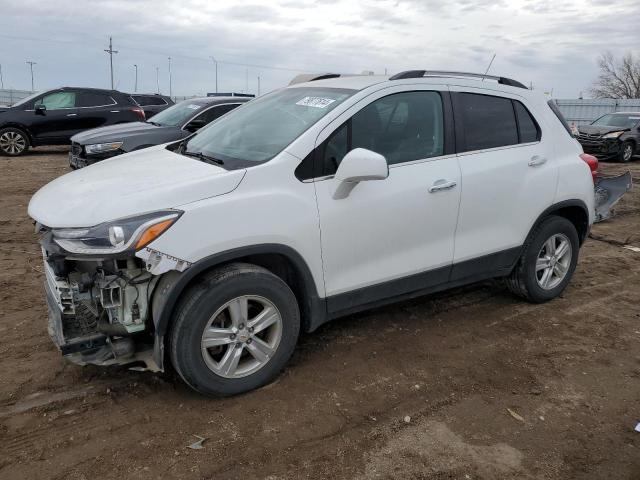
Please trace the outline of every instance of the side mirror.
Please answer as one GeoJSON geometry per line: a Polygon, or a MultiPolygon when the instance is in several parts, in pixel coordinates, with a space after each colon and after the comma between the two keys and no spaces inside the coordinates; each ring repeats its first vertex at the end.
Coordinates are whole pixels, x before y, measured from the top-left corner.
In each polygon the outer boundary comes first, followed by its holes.
{"type": "Polygon", "coordinates": [[[336,172],[335,179],[339,181],[338,186],[333,196],[334,199],[341,199],[346,198],[359,182],[373,180],[383,180],[387,178],[389,174],[388,164],[384,156],[372,151],[362,148],[356,148],[345,155],[336,172]]]}
{"type": "Polygon", "coordinates": [[[40,104],[35,106],[35,114],[41,115],[45,115],[47,110],[46,105],[42,104],[40,104]]]}
{"type": "Polygon", "coordinates": [[[201,119],[195,119],[190,122],[184,127],[186,131],[194,132],[205,126],[207,124],[205,120],[201,119]]]}

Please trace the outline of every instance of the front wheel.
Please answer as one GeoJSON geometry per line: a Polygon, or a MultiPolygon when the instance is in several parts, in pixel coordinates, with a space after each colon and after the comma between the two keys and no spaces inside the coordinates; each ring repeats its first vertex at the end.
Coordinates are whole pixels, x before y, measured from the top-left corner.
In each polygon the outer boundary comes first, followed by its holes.
{"type": "Polygon", "coordinates": [[[212,395],[234,395],[260,387],[275,378],[290,358],[296,345],[300,327],[299,309],[295,296],[285,282],[264,268],[249,264],[236,263],[225,266],[208,274],[186,292],[179,303],[170,335],[170,354],[173,366],[187,384],[200,393],[212,395]]]}
{"type": "Polygon", "coordinates": [[[545,219],[530,236],[523,250],[521,257],[513,271],[507,279],[507,286],[514,293],[534,303],[539,303],[551,300],[561,294],[570,281],[577,265],[579,249],[579,240],[575,226],[568,220],[562,217],[552,216],[545,219]]]}
{"type": "Polygon", "coordinates": [[[635,150],[633,142],[629,141],[625,141],[622,145],[620,149],[619,158],[621,162],[625,163],[630,162],[632,158],[635,150]]]}
{"type": "Polygon", "coordinates": [[[8,156],[18,156],[24,153],[28,150],[29,144],[28,136],[20,129],[12,127],[7,127],[9,128],[0,129],[0,154],[8,156]]]}

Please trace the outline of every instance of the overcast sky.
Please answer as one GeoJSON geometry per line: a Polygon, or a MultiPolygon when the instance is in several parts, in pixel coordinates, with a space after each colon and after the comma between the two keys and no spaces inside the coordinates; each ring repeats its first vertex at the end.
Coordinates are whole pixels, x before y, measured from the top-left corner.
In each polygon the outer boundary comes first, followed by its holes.
{"type": "Polygon", "coordinates": [[[207,0],[127,0],[55,0],[0,0],[0,60],[5,88],[30,89],[29,60],[34,61],[36,90],[64,85],[109,87],[108,36],[113,35],[116,89],[134,91],[134,63],[139,65],[138,91],[156,91],[156,67],[159,67],[160,91],[169,91],[168,56],[172,57],[173,95],[201,94],[215,90],[215,72],[211,54],[218,60],[219,90],[256,92],[260,75],[262,93],[284,85],[298,72],[340,72],[359,73],[366,69],[381,73],[420,68],[483,72],[495,52],[497,56],[489,73],[512,77],[545,92],[553,89],[554,98],[575,97],[588,89],[597,74],[596,57],[607,49],[618,55],[628,51],[640,52],[640,0],[323,0],[221,1],[207,0]]]}

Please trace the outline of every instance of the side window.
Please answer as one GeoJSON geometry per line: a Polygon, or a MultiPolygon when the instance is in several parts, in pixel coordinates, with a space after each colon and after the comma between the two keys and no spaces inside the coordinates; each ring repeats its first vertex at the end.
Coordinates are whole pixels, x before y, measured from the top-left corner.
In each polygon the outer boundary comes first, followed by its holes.
{"type": "Polygon", "coordinates": [[[444,155],[444,127],[442,99],[438,92],[416,91],[393,94],[377,100],[366,106],[333,133],[317,150],[319,165],[318,176],[334,174],[346,153],[356,148],[366,148],[385,156],[389,165],[444,155]]]}
{"type": "Polygon", "coordinates": [[[200,119],[204,120],[207,124],[227,113],[240,105],[238,104],[231,104],[227,105],[223,105],[211,108],[193,119],[200,119]]]}
{"type": "Polygon", "coordinates": [[[525,143],[534,142],[540,140],[540,131],[537,124],[530,113],[522,103],[518,101],[513,102],[517,118],[519,131],[520,143],[525,143]]]}
{"type": "Polygon", "coordinates": [[[465,144],[461,151],[472,151],[518,144],[518,131],[511,99],[480,94],[458,93],[456,96],[456,114],[461,120],[464,132],[465,144]]]}
{"type": "Polygon", "coordinates": [[[43,105],[49,110],[56,110],[68,108],[76,108],[76,92],[70,92],[66,91],[64,92],[55,92],[47,95],[40,99],[35,102],[35,106],[43,105]]]}
{"type": "Polygon", "coordinates": [[[81,107],[95,107],[113,105],[115,104],[114,100],[108,95],[100,93],[92,92],[81,92],[79,96],[80,96],[79,105],[81,107]]]}
{"type": "Polygon", "coordinates": [[[442,155],[444,143],[442,98],[437,92],[416,91],[393,94],[375,101],[356,113],[351,119],[352,129],[350,150],[356,148],[366,148],[385,156],[389,165],[442,155]]]}

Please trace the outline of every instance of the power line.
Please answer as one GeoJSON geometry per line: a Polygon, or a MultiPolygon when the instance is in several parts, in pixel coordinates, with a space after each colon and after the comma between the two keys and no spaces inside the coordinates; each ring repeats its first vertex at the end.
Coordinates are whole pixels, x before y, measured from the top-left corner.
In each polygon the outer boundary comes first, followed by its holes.
{"type": "Polygon", "coordinates": [[[27,63],[30,67],[31,77],[31,91],[33,92],[35,91],[34,84],[34,79],[33,66],[36,65],[36,62],[30,61],[26,61],[26,65],[27,63]]]}
{"type": "Polygon", "coordinates": [[[104,50],[104,51],[108,53],[110,57],[110,64],[111,86],[112,91],[114,88],[113,64],[113,54],[117,54],[119,52],[112,49],[112,38],[110,35],[109,40],[109,48],[104,50]]]}

